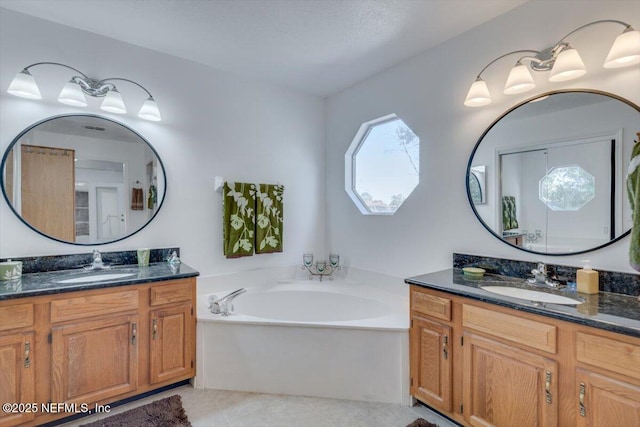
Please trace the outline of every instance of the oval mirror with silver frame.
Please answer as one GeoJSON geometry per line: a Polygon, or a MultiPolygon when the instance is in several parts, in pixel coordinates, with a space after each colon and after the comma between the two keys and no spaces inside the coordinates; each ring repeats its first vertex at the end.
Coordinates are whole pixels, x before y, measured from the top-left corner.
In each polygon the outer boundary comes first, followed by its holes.
{"type": "Polygon", "coordinates": [[[78,245],[99,245],[122,240],[138,232],[154,219],[162,205],[166,191],[165,169],[156,151],[146,139],[130,128],[109,118],[86,114],[66,114],[48,118],[29,126],[16,136],[5,152],[0,165],[2,193],[11,209],[24,224],[44,236],[61,242],[78,245]]]}
{"type": "Polygon", "coordinates": [[[520,250],[543,255],[568,255],[589,252],[616,242],[628,234],[631,228],[631,210],[626,191],[625,176],[640,118],[640,107],[621,97],[605,92],[589,90],[563,90],[542,94],[515,106],[496,119],[479,138],[469,158],[466,174],[467,197],[476,217],[489,232],[502,241],[520,250]],[[486,190],[481,200],[478,196],[475,178],[479,167],[483,167],[486,190]]]}

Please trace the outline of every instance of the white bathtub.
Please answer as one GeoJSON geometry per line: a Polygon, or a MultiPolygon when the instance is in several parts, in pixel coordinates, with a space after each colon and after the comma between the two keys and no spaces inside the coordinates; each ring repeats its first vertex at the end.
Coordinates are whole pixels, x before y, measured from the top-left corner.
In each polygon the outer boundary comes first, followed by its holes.
{"type": "MultiPolygon", "coordinates": [[[[199,294],[197,314],[198,368],[195,387],[325,397],[358,400],[409,404],[408,333],[409,324],[407,287],[401,283],[384,290],[384,286],[369,286],[359,283],[340,281],[319,282],[301,281],[297,282],[283,282],[255,287],[244,286],[249,291],[234,299],[235,314],[227,317],[210,313],[207,301],[210,294],[199,294]]],[[[236,289],[228,289],[214,294],[219,297],[236,289]]]]}

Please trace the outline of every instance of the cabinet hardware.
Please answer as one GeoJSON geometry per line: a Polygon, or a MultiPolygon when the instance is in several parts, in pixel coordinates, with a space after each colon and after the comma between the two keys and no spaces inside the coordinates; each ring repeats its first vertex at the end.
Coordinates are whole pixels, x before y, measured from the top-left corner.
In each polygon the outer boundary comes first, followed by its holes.
{"type": "Polygon", "coordinates": [[[551,404],[552,402],[551,386],[552,378],[552,374],[550,371],[546,371],[545,385],[545,389],[546,403],[551,404]]]}
{"type": "Polygon", "coordinates": [[[461,336],[461,344],[459,345],[464,346],[464,338],[465,337],[461,336]]]}
{"type": "Polygon", "coordinates": [[[152,339],[155,340],[157,339],[157,320],[158,319],[154,318],[152,324],[153,333],[152,334],[152,339]]]}
{"type": "Polygon", "coordinates": [[[580,383],[579,392],[579,408],[580,416],[585,417],[586,415],[586,410],[584,405],[584,401],[586,392],[586,388],[585,383],[580,383]]]}
{"type": "Polygon", "coordinates": [[[443,353],[443,357],[445,360],[448,359],[448,352],[447,348],[448,342],[448,336],[446,335],[444,335],[443,340],[443,347],[442,349],[443,353]]]}
{"type": "Polygon", "coordinates": [[[137,324],[134,322],[133,321],[131,325],[132,331],[131,344],[134,345],[136,345],[137,341],[137,324]]]}
{"type": "Polygon", "coordinates": [[[463,414],[463,405],[461,402],[460,407],[460,413],[463,414]]]}
{"type": "Polygon", "coordinates": [[[28,341],[25,342],[24,359],[24,366],[25,368],[29,368],[31,363],[30,356],[31,351],[30,346],[30,342],[28,341]]]}
{"type": "Polygon", "coordinates": [[[52,333],[50,332],[47,337],[47,341],[50,345],[52,342],[52,333]]]}

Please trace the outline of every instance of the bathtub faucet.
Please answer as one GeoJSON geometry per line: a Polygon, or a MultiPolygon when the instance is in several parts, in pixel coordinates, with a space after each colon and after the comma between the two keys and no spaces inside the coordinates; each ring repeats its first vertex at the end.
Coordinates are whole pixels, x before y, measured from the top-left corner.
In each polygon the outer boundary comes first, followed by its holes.
{"type": "Polygon", "coordinates": [[[246,292],[246,288],[240,288],[219,299],[214,296],[209,297],[209,307],[210,311],[214,314],[220,314],[223,316],[229,316],[233,311],[233,307],[232,300],[241,294],[246,292]]]}

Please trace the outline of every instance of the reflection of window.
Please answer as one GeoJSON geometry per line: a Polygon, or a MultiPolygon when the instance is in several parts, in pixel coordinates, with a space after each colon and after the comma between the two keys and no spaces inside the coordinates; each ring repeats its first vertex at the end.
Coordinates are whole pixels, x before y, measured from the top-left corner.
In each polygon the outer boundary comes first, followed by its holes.
{"type": "Polygon", "coordinates": [[[469,175],[469,189],[471,197],[472,203],[477,204],[482,203],[483,198],[482,191],[478,177],[472,172],[469,175]]]}
{"type": "Polygon", "coordinates": [[[577,211],[595,197],[595,178],[588,172],[576,165],[552,168],[539,182],[539,198],[544,203],[552,210],[557,211],[577,211]]]}
{"type": "Polygon", "coordinates": [[[346,189],[353,200],[363,214],[393,214],[402,204],[417,185],[419,181],[419,137],[400,119],[396,115],[391,115],[365,123],[361,126],[346,155],[347,164],[346,179],[346,189]]]}

